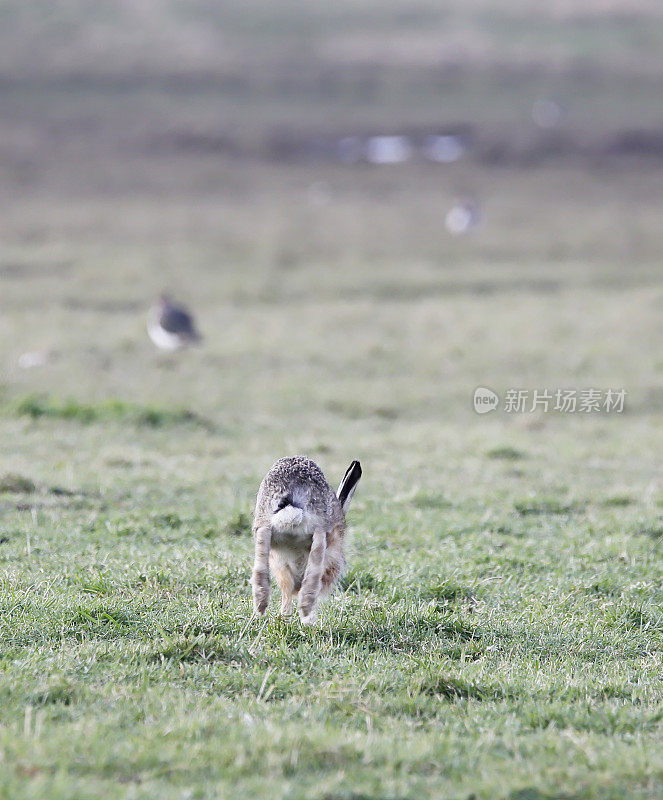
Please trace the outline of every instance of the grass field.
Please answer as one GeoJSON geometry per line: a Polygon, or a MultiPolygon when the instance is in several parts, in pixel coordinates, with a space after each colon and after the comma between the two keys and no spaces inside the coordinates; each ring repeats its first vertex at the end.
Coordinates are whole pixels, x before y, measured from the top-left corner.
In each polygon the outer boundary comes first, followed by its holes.
{"type": "Polygon", "coordinates": [[[523,2],[511,2],[507,25],[493,2],[477,0],[445,16],[423,2],[405,18],[394,3],[376,31],[370,24],[377,7],[368,1],[298,16],[296,4],[250,4],[244,14],[192,3],[178,28],[171,3],[126,4],[117,19],[106,4],[59,3],[58,14],[38,16],[39,4],[5,3],[1,65],[0,339],[4,342],[0,391],[0,798],[321,798],[325,800],[609,800],[663,797],[663,389],[660,158],[563,156],[530,163],[489,163],[476,156],[445,167],[278,163],[259,150],[272,125],[331,126],[470,122],[493,136],[520,129],[534,99],[553,87],[570,92],[565,133],[581,142],[600,142],[607,131],[660,125],[658,33],[662,19],[655,4],[593,3],[586,19],[561,2],[534,17],[523,2]],[[365,472],[349,513],[349,571],[313,630],[277,618],[278,590],[265,620],[251,617],[251,508],[260,480],[277,457],[306,452],[336,485],[351,458],[360,458],[365,472]],[[473,413],[475,387],[627,390],[625,413],[473,413]],[[155,353],[145,333],[146,308],[164,287],[191,305],[205,339],[200,348],[169,357],[155,353]],[[448,48],[472,31],[474,43],[448,81],[449,107],[433,113],[423,38],[444,29],[448,48]],[[248,145],[241,159],[148,144],[167,125],[178,132],[228,130],[248,145]],[[373,52],[388,64],[366,97],[354,96],[346,61],[370,29],[373,52]],[[467,191],[481,199],[483,224],[468,237],[449,237],[442,222],[454,195],[467,191]],[[336,59],[341,90],[319,95],[320,66],[336,59]],[[125,36],[136,27],[135,8],[142,8],[149,42],[125,36]],[[45,365],[21,370],[20,355],[46,352],[45,365]],[[216,53],[217,27],[243,47],[216,53]],[[218,77],[239,72],[247,80],[224,93],[218,77]],[[164,55],[170,41],[178,60],[179,86],[164,55]],[[138,51],[144,55],[140,80],[126,80],[138,51]],[[550,38],[549,60],[538,45],[543,27],[550,38]],[[313,71],[299,75],[293,48],[313,71]],[[520,30],[520,47],[505,47],[520,30]]]}

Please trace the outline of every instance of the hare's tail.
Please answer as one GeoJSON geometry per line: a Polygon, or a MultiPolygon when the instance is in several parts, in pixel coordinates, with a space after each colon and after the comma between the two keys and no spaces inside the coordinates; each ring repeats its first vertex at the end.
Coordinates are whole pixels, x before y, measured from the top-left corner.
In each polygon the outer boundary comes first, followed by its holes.
{"type": "Polygon", "coordinates": [[[351,464],[346,472],[337,492],[337,496],[344,511],[346,511],[349,505],[357,485],[362,475],[362,469],[359,461],[355,460],[351,464]]]}
{"type": "Polygon", "coordinates": [[[304,513],[303,509],[294,504],[292,498],[288,495],[284,495],[280,501],[278,510],[272,515],[270,523],[272,528],[277,531],[286,531],[298,526],[303,522],[304,513]]]}

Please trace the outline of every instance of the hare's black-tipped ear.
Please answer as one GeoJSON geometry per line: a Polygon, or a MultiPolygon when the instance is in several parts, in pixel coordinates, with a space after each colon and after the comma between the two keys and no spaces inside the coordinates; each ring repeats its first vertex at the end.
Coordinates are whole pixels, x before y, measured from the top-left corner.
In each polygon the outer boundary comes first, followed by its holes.
{"type": "Polygon", "coordinates": [[[347,510],[357,485],[362,475],[362,471],[360,462],[355,460],[351,464],[346,472],[338,490],[337,495],[342,507],[343,511],[347,510]]]}

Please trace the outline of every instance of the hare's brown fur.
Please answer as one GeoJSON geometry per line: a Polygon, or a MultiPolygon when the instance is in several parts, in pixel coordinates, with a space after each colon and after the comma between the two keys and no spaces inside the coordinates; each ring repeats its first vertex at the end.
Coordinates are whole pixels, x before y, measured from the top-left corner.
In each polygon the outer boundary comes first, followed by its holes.
{"type": "MultiPolygon", "coordinates": [[[[259,489],[254,516],[255,560],[252,578],[254,606],[259,615],[265,613],[269,599],[271,566],[282,594],[281,614],[287,616],[292,612],[292,597],[298,597],[298,609],[303,623],[316,622],[318,600],[332,589],[339,579],[345,566],[343,543],[345,528],[345,511],[339,499],[316,464],[303,455],[278,460],[264,478],[259,489]]],[[[347,489],[341,493],[346,509],[361,472],[357,461],[351,480],[343,479],[347,489]]]]}

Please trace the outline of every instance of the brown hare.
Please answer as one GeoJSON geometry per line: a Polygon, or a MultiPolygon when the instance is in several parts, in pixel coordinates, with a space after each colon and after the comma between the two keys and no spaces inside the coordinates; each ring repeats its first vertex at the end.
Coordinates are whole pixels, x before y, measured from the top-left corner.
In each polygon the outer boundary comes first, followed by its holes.
{"type": "Polygon", "coordinates": [[[353,461],[346,473],[336,494],[327,482],[320,468],[304,455],[279,459],[267,473],[259,488],[254,516],[255,559],[252,576],[254,610],[261,615],[267,610],[270,591],[270,565],[282,592],[281,616],[289,616],[292,610],[292,597],[298,595],[298,608],[302,624],[316,623],[318,598],[328,594],[340,577],[345,565],[343,542],[345,527],[345,514],[362,473],[359,461],[353,461]]]}

